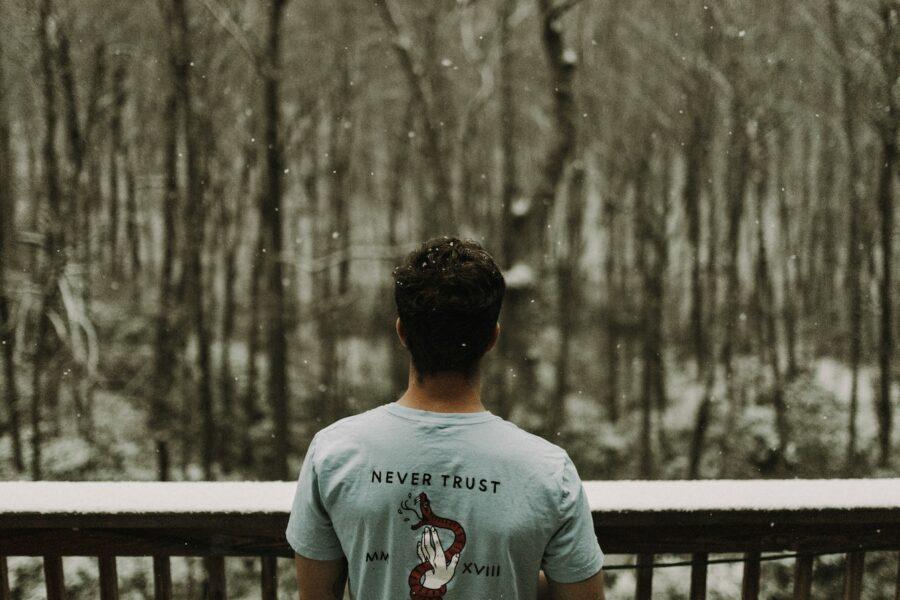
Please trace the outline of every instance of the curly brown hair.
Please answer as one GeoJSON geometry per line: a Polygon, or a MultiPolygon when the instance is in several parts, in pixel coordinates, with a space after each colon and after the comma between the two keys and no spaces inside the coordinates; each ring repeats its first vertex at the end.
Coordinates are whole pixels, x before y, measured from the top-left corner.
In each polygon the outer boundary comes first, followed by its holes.
{"type": "Polygon", "coordinates": [[[499,316],[505,289],[505,280],[492,256],[478,242],[447,236],[431,238],[408,254],[404,262],[393,270],[395,298],[398,316],[406,334],[406,344],[419,377],[440,372],[459,372],[470,378],[476,373],[481,358],[486,352],[499,316]]]}

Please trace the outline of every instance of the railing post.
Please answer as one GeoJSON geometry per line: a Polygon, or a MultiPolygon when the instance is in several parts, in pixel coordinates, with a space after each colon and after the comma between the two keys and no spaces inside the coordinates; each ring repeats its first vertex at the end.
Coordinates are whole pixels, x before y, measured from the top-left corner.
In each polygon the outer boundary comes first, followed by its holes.
{"type": "Polygon", "coordinates": [[[862,579],[864,567],[865,553],[860,551],[847,553],[844,573],[843,600],[859,600],[861,595],[862,583],[862,579]]]}
{"type": "Polygon", "coordinates": [[[800,554],[796,559],[795,563],[793,600],[809,600],[811,595],[811,590],[813,567],[813,555],[807,554],[800,554]]]}
{"type": "Polygon", "coordinates": [[[261,556],[261,584],[262,600],[277,600],[277,558],[273,556],[261,556]]]}
{"type": "Polygon", "coordinates": [[[118,593],[116,559],[114,556],[103,555],[98,557],[100,582],[100,596],[101,600],[118,600],[118,593]]]}
{"type": "Polygon", "coordinates": [[[11,600],[11,593],[9,580],[7,560],[6,556],[0,556],[0,600],[11,600]]]}
{"type": "Polygon", "coordinates": [[[690,600],[706,600],[707,578],[707,571],[708,553],[700,552],[692,554],[690,600]]]}
{"type": "Polygon", "coordinates": [[[751,551],[744,554],[744,565],[742,587],[742,600],[758,600],[760,583],[760,551],[751,551]]]}
{"type": "Polygon", "coordinates": [[[43,559],[44,574],[47,596],[47,600],[63,600],[65,596],[64,578],[62,557],[57,555],[45,555],[43,559]]]}
{"type": "Polygon", "coordinates": [[[220,555],[206,557],[205,562],[208,582],[207,587],[207,598],[210,600],[226,600],[227,596],[226,590],[225,575],[224,557],[220,555]]]}
{"type": "Polygon", "coordinates": [[[172,596],[172,588],[170,562],[169,556],[153,556],[153,563],[154,585],[154,596],[155,600],[171,600],[172,596]]]}
{"type": "Polygon", "coordinates": [[[652,586],[654,554],[640,554],[637,556],[636,591],[635,596],[636,600],[651,600],[652,596],[652,586]]]}

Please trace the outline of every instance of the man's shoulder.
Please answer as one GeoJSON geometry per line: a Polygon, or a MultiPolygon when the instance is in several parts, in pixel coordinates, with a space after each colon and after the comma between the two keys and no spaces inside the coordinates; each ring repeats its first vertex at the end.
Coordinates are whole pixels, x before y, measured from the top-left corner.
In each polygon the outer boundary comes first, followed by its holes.
{"type": "Polygon", "coordinates": [[[516,424],[505,419],[499,418],[496,422],[498,428],[504,437],[503,441],[511,442],[519,449],[525,449],[529,451],[534,455],[547,457],[551,459],[562,460],[567,456],[567,452],[563,448],[540,436],[523,429],[516,424]]]}
{"type": "Polygon", "coordinates": [[[334,444],[344,445],[349,442],[362,439],[364,433],[372,431],[378,421],[384,418],[383,404],[356,414],[344,417],[322,428],[312,437],[318,447],[328,447],[334,444]]]}
{"type": "Polygon", "coordinates": [[[384,409],[384,405],[381,405],[353,415],[346,416],[320,429],[316,435],[323,438],[340,434],[346,432],[346,430],[365,425],[374,420],[382,418],[384,409]]]}

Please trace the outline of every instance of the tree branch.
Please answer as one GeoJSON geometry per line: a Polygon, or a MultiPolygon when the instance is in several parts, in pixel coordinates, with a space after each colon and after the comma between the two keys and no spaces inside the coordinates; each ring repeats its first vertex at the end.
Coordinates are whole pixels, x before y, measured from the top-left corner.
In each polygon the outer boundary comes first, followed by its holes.
{"type": "Polygon", "coordinates": [[[202,0],[202,4],[219,23],[225,31],[231,35],[239,46],[250,59],[254,67],[257,71],[261,70],[263,65],[263,60],[259,53],[251,43],[247,36],[240,26],[224,8],[213,0],[202,0]]]}

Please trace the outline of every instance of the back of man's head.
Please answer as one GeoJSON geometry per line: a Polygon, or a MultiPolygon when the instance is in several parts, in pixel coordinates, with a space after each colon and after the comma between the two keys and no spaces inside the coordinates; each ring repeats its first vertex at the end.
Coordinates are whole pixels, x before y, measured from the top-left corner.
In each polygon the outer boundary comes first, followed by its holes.
{"type": "Polygon", "coordinates": [[[406,344],[419,377],[442,372],[459,372],[470,378],[476,371],[481,358],[489,347],[499,315],[505,290],[504,278],[491,255],[475,241],[444,236],[428,240],[412,251],[400,265],[394,269],[395,298],[398,316],[405,332],[406,344]]]}

